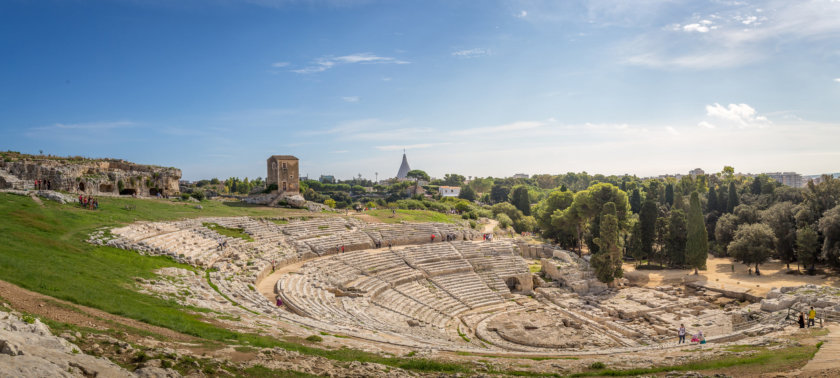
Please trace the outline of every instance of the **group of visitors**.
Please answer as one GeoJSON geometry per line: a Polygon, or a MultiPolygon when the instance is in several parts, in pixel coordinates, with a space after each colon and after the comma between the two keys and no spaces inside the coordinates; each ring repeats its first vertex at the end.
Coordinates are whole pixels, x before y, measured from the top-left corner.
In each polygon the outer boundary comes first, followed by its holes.
{"type": "Polygon", "coordinates": [[[336,246],[336,253],[344,253],[345,251],[345,246],[343,245],[341,246],[336,246]]]}
{"type": "Polygon", "coordinates": [[[493,238],[493,234],[491,233],[487,233],[483,234],[483,240],[486,241],[492,241],[493,238]]]}
{"type": "MultiPolygon", "coordinates": [[[[382,240],[374,240],[374,244],[376,249],[382,248],[382,240]]],[[[392,246],[390,241],[387,242],[389,250],[392,246]]]]}
{"type": "MultiPolygon", "coordinates": [[[[809,328],[816,325],[815,324],[816,312],[814,307],[810,307],[810,309],[807,315],[807,325],[809,328]]],[[[800,328],[805,328],[806,324],[805,319],[805,315],[806,316],[804,312],[800,312],[798,322],[800,328]]]]}
{"type": "Polygon", "coordinates": [[[38,179],[34,180],[34,186],[36,190],[51,190],[51,181],[49,180],[43,180],[38,179]]]}
{"type": "Polygon", "coordinates": [[[216,249],[220,251],[226,248],[227,248],[228,244],[227,240],[220,238],[215,242],[219,244],[216,247],[216,249]]]}
{"type": "Polygon", "coordinates": [[[93,197],[89,196],[79,195],[78,199],[80,207],[85,208],[91,210],[98,210],[99,205],[98,204],[98,200],[93,197]]]}
{"type": "MultiPolygon", "coordinates": [[[[706,344],[706,340],[702,330],[698,330],[698,334],[692,335],[690,342],[695,343],[702,344],[706,344]]],[[[685,343],[687,332],[684,324],[681,324],[678,333],[679,338],[678,343],[679,344],[685,343]]]]}

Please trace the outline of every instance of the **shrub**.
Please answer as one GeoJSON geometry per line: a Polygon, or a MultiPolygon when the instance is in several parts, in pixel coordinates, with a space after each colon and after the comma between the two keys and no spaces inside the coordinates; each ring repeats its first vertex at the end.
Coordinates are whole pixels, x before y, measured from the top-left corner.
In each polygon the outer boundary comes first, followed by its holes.
{"type": "Polygon", "coordinates": [[[196,190],[190,195],[197,200],[201,201],[205,199],[205,192],[201,190],[196,190]]]}
{"type": "Polygon", "coordinates": [[[265,193],[269,193],[273,191],[278,190],[278,186],[276,183],[272,183],[262,192],[265,193]]]}
{"type": "Polygon", "coordinates": [[[591,364],[589,366],[590,369],[603,369],[607,366],[602,362],[597,361],[599,362],[594,362],[591,364]]]}
{"type": "Polygon", "coordinates": [[[336,201],[330,198],[327,198],[324,202],[324,204],[331,208],[335,208],[336,206],[336,201]]]}
{"type": "Polygon", "coordinates": [[[124,189],[124,182],[121,180],[120,180],[117,182],[118,192],[122,192],[124,189]]]}
{"type": "Polygon", "coordinates": [[[323,338],[320,336],[316,335],[312,335],[308,337],[307,336],[306,340],[312,342],[319,342],[323,341],[323,338]]]}
{"type": "Polygon", "coordinates": [[[181,193],[180,196],[181,199],[185,201],[189,199],[190,195],[189,193],[181,193]]]}
{"type": "Polygon", "coordinates": [[[477,224],[476,221],[472,220],[469,221],[469,222],[472,229],[476,229],[477,228],[477,224]]]}
{"type": "Polygon", "coordinates": [[[28,315],[23,315],[21,319],[24,322],[28,324],[32,324],[35,322],[35,318],[31,315],[30,315],[26,314],[28,315]]]}
{"type": "Polygon", "coordinates": [[[503,229],[505,229],[509,227],[513,224],[513,222],[510,218],[510,217],[503,213],[500,213],[496,215],[495,219],[499,222],[499,226],[503,229]]]}

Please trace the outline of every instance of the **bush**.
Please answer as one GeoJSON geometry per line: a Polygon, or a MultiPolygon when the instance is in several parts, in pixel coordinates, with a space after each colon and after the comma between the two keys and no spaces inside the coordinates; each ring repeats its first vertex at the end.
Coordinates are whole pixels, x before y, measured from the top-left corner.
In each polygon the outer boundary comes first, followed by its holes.
{"type": "Polygon", "coordinates": [[[324,204],[331,208],[335,208],[336,206],[336,201],[330,198],[327,198],[324,202],[324,204]]]}
{"type": "Polygon", "coordinates": [[[603,369],[607,366],[602,362],[594,362],[588,366],[591,369],[603,369]]]}
{"type": "Polygon", "coordinates": [[[526,232],[532,232],[536,227],[536,219],[532,216],[524,216],[517,220],[513,224],[514,228],[517,233],[526,232]]]}
{"type": "Polygon", "coordinates": [[[190,195],[189,193],[181,193],[180,196],[181,199],[185,201],[189,199],[190,195]]]}
{"type": "Polygon", "coordinates": [[[197,200],[201,201],[205,199],[205,192],[201,190],[196,190],[190,195],[197,200]]]}
{"type": "Polygon", "coordinates": [[[312,342],[319,342],[323,341],[323,338],[320,336],[316,335],[312,335],[308,337],[307,336],[306,340],[312,342]]]}
{"type": "Polygon", "coordinates": [[[265,193],[270,193],[273,191],[279,190],[278,189],[278,187],[276,183],[272,183],[262,192],[265,193]]]}
{"type": "Polygon", "coordinates": [[[500,213],[496,215],[495,219],[499,222],[499,226],[503,229],[507,229],[509,227],[513,224],[513,222],[510,218],[510,217],[503,213],[500,213]]]}
{"type": "Polygon", "coordinates": [[[472,229],[476,229],[477,228],[477,224],[476,221],[472,220],[469,221],[469,222],[472,229]]]}

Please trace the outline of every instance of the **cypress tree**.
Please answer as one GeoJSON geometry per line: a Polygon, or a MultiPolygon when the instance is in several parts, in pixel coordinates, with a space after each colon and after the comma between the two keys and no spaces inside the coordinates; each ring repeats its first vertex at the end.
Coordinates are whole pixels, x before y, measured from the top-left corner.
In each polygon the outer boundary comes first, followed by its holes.
{"type": "Polygon", "coordinates": [[[684,266],[686,261],[686,242],[687,234],[685,213],[681,209],[676,209],[670,212],[668,231],[666,242],[666,250],[670,264],[674,266],[684,266]]]}
{"type": "Polygon", "coordinates": [[[674,202],[674,188],[672,184],[668,183],[665,190],[665,202],[670,206],[672,206],[674,202]]]}
{"type": "Polygon", "coordinates": [[[694,268],[697,275],[697,269],[705,268],[708,252],[708,237],[703,216],[700,206],[699,196],[697,192],[693,192],[691,195],[689,212],[687,218],[687,236],[685,252],[688,265],[694,268]]]}
{"type": "Polygon", "coordinates": [[[594,269],[599,280],[605,283],[612,283],[615,278],[619,278],[623,276],[622,267],[622,252],[620,246],[620,240],[619,236],[620,232],[616,210],[616,205],[612,202],[608,202],[604,204],[601,216],[601,223],[598,237],[594,241],[599,247],[599,252],[593,255],[590,262],[594,269]]]}
{"type": "Polygon", "coordinates": [[[733,212],[735,207],[739,206],[739,200],[736,188],[734,182],[730,182],[729,187],[728,194],[727,209],[729,213],[733,212]]]}
{"type": "Polygon", "coordinates": [[[531,215],[530,206],[530,200],[527,188],[523,186],[517,186],[514,190],[511,196],[513,205],[518,209],[526,216],[531,215]]]}
{"type": "Polygon", "coordinates": [[[656,226],[656,222],[658,214],[657,205],[651,200],[647,200],[642,206],[639,214],[640,234],[640,242],[641,250],[640,255],[641,259],[650,259],[653,252],[653,243],[655,238],[656,226]]]}
{"type": "Polygon", "coordinates": [[[760,180],[758,176],[756,176],[753,181],[751,185],[751,192],[756,195],[761,194],[761,189],[762,185],[760,180]]]}
{"type": "Polygon", "coordinates": [[[709,189],[709,191],[707,197],[707,213],[710,213],[714,211],[718,211],[718,196],[714,186],[709,189]]]}
{"type": "Polygon", "coordinates": [[[631,194],[631,196],[629,202],[630,202],[631,212],[635,214],[638,214],[641,208],[641,197],[640,192],[638,188],[634,188],[631,194]]]}
{"type": "Polygon", "coordinates": [[[732,211],[727,211],[728,207],[728,205],[727,207],[728,197],[726,189],[722,187],[720,187],[718,191],[718,202],[717,200],[718,211],[723,214],[724,213],[730,212],[732,211]]]}

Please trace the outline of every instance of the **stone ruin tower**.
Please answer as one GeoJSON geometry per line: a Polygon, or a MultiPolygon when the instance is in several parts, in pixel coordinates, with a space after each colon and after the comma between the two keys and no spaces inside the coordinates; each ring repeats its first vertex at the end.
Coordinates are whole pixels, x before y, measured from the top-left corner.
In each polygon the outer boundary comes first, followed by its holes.
{"type": "Polygon", "coordinates": [[[279,193],[299,193],[299,159],[290,155],[274,155],[267,159],[267,168],[266,185],[269,186],[275,184],[279,193]]]}

